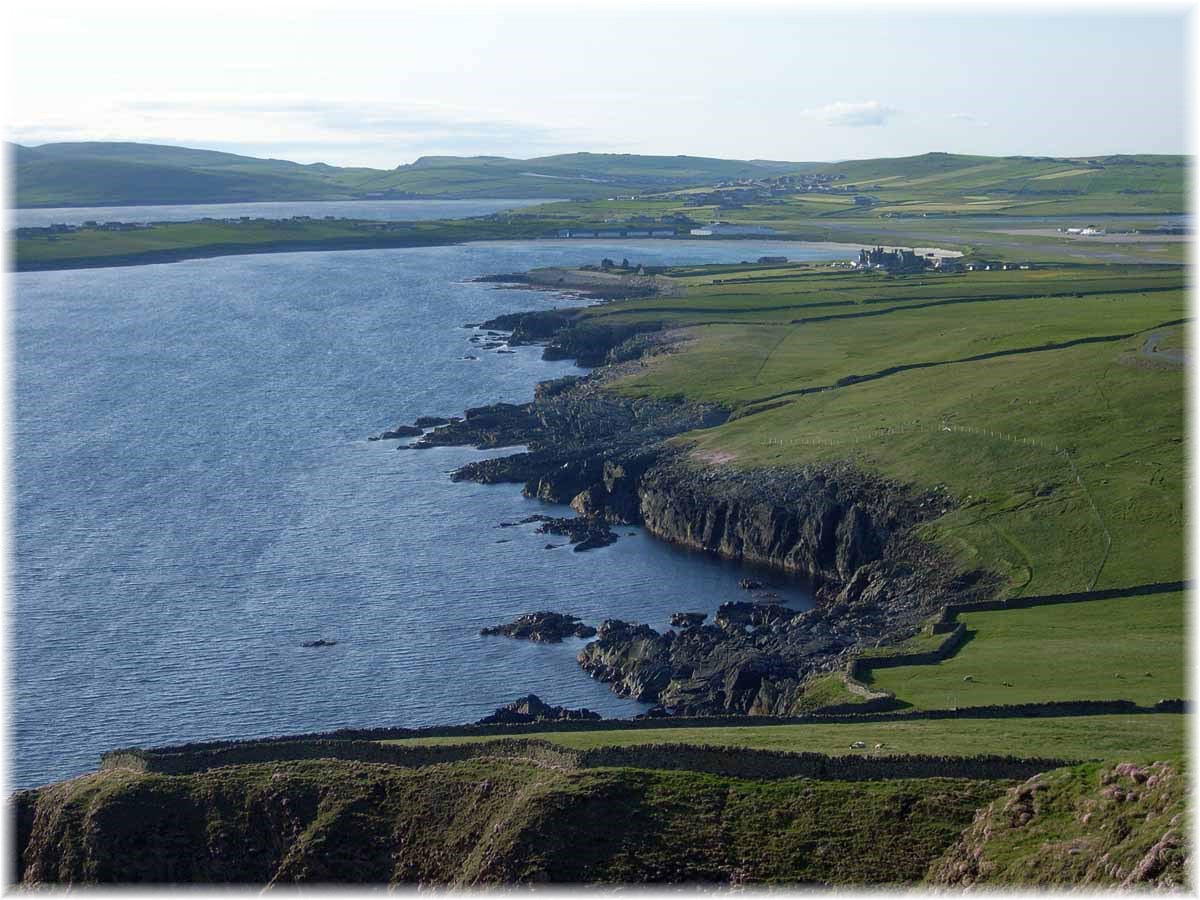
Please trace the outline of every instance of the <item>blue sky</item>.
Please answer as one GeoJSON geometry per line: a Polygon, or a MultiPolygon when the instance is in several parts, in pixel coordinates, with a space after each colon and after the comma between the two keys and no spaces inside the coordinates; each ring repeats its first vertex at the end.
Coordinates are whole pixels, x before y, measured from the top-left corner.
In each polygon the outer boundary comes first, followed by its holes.
{"type": "Polygon", "coordinates": [[[970,16],[951,6],[761,6],[746,2],[691,6],[469,4],[404,6],[178,2],[173,4],[26,4],[9,22],[7,137],[25,145],[62,140],[134,140],[207,147],[308,162],[389,167],[429,154],[530,156],[579,150],[812,160],[904,155],[934,150],[984,154],[1075,155],[1126,152],[1180,153],[1186,150],[1187,19],[1181,7],[1146,7],[1140,12],[1078,4],[1049,15],[1028,4],[970,16]]]}

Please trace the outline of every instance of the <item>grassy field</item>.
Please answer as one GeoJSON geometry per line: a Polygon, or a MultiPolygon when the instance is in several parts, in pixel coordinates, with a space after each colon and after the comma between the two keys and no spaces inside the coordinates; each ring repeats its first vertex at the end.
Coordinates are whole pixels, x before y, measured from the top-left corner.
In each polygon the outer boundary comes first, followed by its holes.
{"type": "MultiPolygon", "coordinates": [[[[920,535],[943,549],[964,571],[978,567],[1000,574],[1008,597],[1123,588],[1183,580],[1183,366],[1146,349],[1147,336],[1161,333],[1160,348],[1186,348],[1184,271],[1175,267],[1057,266],[945,275],[887,276],[811,266],[691,267],[670,272],[686,289],[686,296],[622,302],[592,311],[603,321],[660,320],[680,337],[677,351],[651,358],[614,385],[634,397],[681,397],[720,402],[733,411],[727,424],[679,439],[733,467],[784,467],[849,459],[859,467],[957,499],[952,511],[922,526],[920,535]]],[[[942,665],[875,670],[873,683],[916,707],[936,707],[1075,699],[1127,699],[1145,703],[1184,695],[1184,597],[1166,594],[964,616],[971,640],[942,665]]]]}
{"type": "Polygon", "coordinates": [[[1081,699],[1093,700],[1128,699],[1147,706],[1161,699],[1186,696],[1187,669],[1181,641],[1186,632],[1183,593],[1157,595],[961,615],[970,639],[959,653],[935,666],[914,666],[871,670],[867,680],[876,688],[886,690],[918,708],[939,708],[1081,699]]]}
{"type": "MultiPolygon", "coordinates": [[[[843,755],[855,752],[890,754],[928,754],[966,756],[986,754],[1036,755],[1069,759],[1115,758],[1140,760],[1182,755],[1186,738],[1185,716],[1172,714],[1143,714],[1029,718],[959,719],[822,724],[774,725],[733,724],[717,727],[522,733],[521,738],[541,739],[576,749],[601,747],[683,743],[843,755]],[[849,746],[856,741],[865,741],[868,751],[852,751],[849,746]],[[873,749],[878,742],[884,745],[878,752],[873,749]]],[[[446,737],[414,739],[387,743],[455,744],[498,739],[494,737],[446,737]]]]}
{"type": "Polygon", "coordinates": [[[818,267],[745,271],[680,272],[688,297],[618,303],[593,313],[609,321],[652,319],[682,329],[687,351],[656,357],[618,384],[619,389],[634,396],[678,396],[723,402],[734,410],[725,426],[685,437],[701,450],[732,454],[736,466],[784,466],[850,457],[863,467],[929,489],[947,490],[960,501],[957,509],[927,526],[924,533],[969,567],[984,566],[1005,576],[1011,596],[1130,586],[1182,579],[1183,370],[1140,353],[1145,334],[1187,316],[1182,270],[1100,266],[895,277],[832,272],[818,267]]]}

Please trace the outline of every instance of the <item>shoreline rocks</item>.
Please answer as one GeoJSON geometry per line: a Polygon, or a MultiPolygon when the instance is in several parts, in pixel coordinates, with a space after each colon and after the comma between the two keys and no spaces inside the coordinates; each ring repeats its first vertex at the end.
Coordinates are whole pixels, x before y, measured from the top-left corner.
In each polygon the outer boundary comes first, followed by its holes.
{"type": "Polygon", "coordinates": [[[607,620],[577,658],[581,667],[618,694],[658,704],[673,713],[792,715],[806,710],[803,683],[810,675],[842,668],[853,652],[905,640],[942,604],[988,598],[999,580],[986,571],[961,576],[948,558],[915,536],[917,526],[950,510],[955,501],[943,492],[922,492],[841,462],[784,469],[745,470],[730,466],[708,467],[689,457],[687,448],[666,439],[727,421],[728,409],[679,399],[630,398],[605,387],[637,358],[663,345],[657,321],[615,326],[588,321],[575,309],[502,315],[478,327],[508,333],[507,344],[542,343],[546,359],[572,358],[596,369],[585,376],[567,376],[540,383],[528,404],[499,403],[467,410],[465,417],[426,434],[412,446],[524,447],[524,451],[466,464],[451,474],[454,481],[521,484],[524,496],[571,506],[579,515],[574,520],[540,516],[539,533],[566,535],[580,551],[616,540],[610,525],[640,525],[660,540],[812,579],[816,608],[799,612],[777,604],[761,579],[748,575],[739,586],[754,593],[750,600],[723,605],[708,625],[699,614],[677,614],[667,632],[616,620],[607,620]]]}
{"type": "Polygon", "coordinates": [[[419,436],[423,434],[424,430],[420,427],[404,425],[398,425],[390,429],[383,432],[378,435],[369,437],[368,440],[373,441],[419,436]]]}

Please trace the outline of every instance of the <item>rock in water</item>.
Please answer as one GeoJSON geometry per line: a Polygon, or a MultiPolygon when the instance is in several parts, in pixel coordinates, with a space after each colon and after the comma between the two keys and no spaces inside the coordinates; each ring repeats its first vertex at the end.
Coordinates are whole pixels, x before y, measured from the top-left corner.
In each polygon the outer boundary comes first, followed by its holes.
{"type": "Polygon", "coordinates": [[[543,721],[568,720],[599,720],[601,715],[585,708],[573,709],[547,704],[533,693],[498,709],[492,714],[479,720],[476,724],[516,724],[543,721]]]}
{"type": "Polygon", "coordinates": [[[407,437],[419,436],[423,434],[423,429],[415,426],[401,425],[397,425],[391,429],[383,432],[377,436],[373,436],[367,439],[373,441],[378,440],[395,439],[407,437]]]}
{"type": "Polygon", "coordinates": [[[556,643],[567,637],[591,638],[597,634],[596,629],[581,622],[577,617],[548,611],[542,611],[523,615],[510,623],[481,629],[480,634],[486,636],[503,636],[539,642],[556,643]]]}

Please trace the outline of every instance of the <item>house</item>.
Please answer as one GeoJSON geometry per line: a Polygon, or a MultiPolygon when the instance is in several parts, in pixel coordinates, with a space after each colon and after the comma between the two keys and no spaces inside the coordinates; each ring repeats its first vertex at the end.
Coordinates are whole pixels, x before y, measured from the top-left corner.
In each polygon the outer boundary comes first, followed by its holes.
{"type": "Polygon", "coordinates": [[[931,264],[927,257],[918,256],[915,251],[902,249],[888,250],[881,246],[870,249],[862,249],[855,267],[861,269],[882,269],[892,274],[922,271],[931,264]]]}

